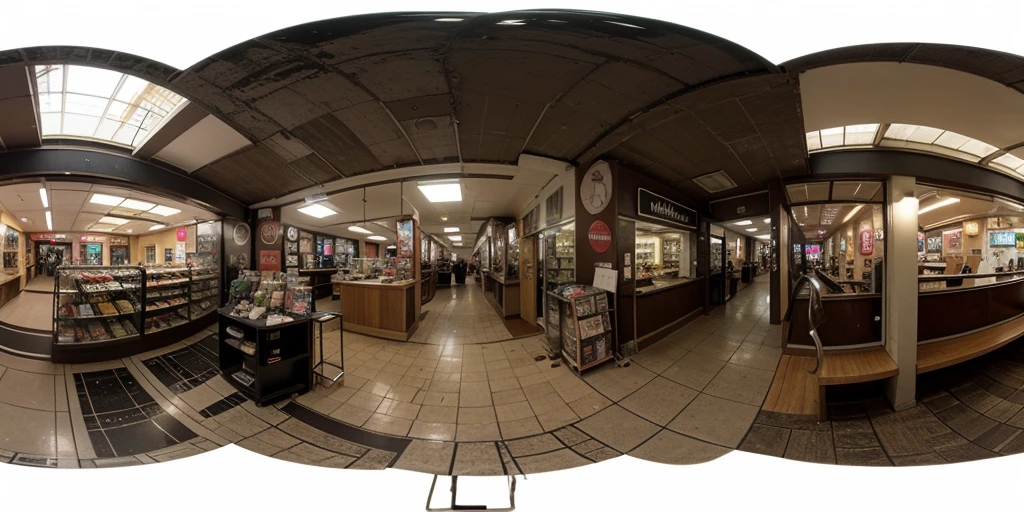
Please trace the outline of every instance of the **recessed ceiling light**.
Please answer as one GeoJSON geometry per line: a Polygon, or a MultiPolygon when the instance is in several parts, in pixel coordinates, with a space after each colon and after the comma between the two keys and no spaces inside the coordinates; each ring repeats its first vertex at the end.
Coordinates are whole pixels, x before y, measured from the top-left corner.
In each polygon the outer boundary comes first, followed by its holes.
{"type": "Polygon", "coordinates": [[[156,205],[152,203],[131,199],[127,199],[118,206],[125,208],[135,210],[143,211],[147,211],[153,209],[156,205]]]}
{"type": "Polygon", "coordinates": [[[393,244],[391,244],[386,247],[388,249],[397,249],[397,246],[393,244]]]}
{"type": "Polygon", "coordinates": [[[122,225],[126,224],[131,221],[124,219],[116,218],[107,216],[103,216],[99,221],[99,223],[104,224],[109,224],[122,225]]]}
{"type": "Polygon", "coordinates": [[[42,203],[44,208],[49,208],[49,204],[47,195],[45,187],[39,189],[39,192],[42,203]]]}
{"type": "Polygon", "coordinates": [[[52,223],[52,217],[51,213],[48,209],[45,213],[46,222],[48,231],[52,231],[53,230],[52,223]]]}
{"type": "Polygon", "coordinates": [[[158,225],[151,226],[148,231],[152,231],[164,228],[167,226],[160,224],[156,224],[158,225]]]}
{"type": "Polygon", "coordinates": [[[119,226],[116,225],[104,224],[96,223],[98,224],[93,224],[89,231],[111,232],[119,226]]]}
{"type": "Polygon", "coordinates": [[[433,203],[446,202],[458,202],[462,200],[461,186],[459,181],[453,182],[422,182],[418,184],[418,187],[427,199],[429,201],[433,203]]]}
{"type": "Polygon", "coordinates": [[[71,172],[65,171],[65,173],[63,174],[67,175],[71,175],[71,172]]]}
{"type": "Polygon", "coordinates": [[[125,232],[130,233],[134,232],[133,231],[130,227],[129,229],[126,229],[125,232]]]}
{"type": "Polygon", "coordinates": [[[769,224],[771,223],[771,219],[769,218],[765,218],[764,221],[764,223],[769,224]]]}
{"type": "Polygon", "coordinates": [[[758,228],[754,227],[755,228],[747,228],[746,231],[749,232],[754,232],[758,231],[758,228]]]}
{"type": "Polygon", "coordinates": [[[440,219],[444,222],[446,222],[448,219],[448,217],[446,216],[441,216],[440,219]]]}
{"type": "Polygon", "coordinates": [[[433,21],[440,22],[459,22],[463,21],[463,18],[438,18],[433,21]]]}
{"type": "Polygon", "coordinates": [[[456,242],[452,244],[454,245],[453,246],[457,247],[461,247],[464,245],[460,242],[456,242]]]}
{"type": "Polygon", "coordinates": [[[761,235],[757,235],[756,238],[761,239],[769,239],[771,235],[765,234],[761,235]]]}
{"type": "Polygon", "coordinates": [[[745,220],[743,221],[742,221],[734,223],[734,225],[740,226],[751,225],[753,221],[749,220],[745,220]]]}
{"type": "Polygon", "coordinates": [[[337,212],[319,203],[315,203],[298,209],[298,211],[305,214],[320,219],[337,213],[337,212]]]}
{"type": "Polygon", "coordinates": [[[941,207],[960,202],[959,198],[952,197],[942,200],[919,210],[919,215],[920,215],[941,207]]]}
{"type": "Polygon", "coordinates": [[[166,217],[171,216],[177,214],[181,212],[181,210],[161,205],[158,205],[148,211],[148,212],[166,217]]]}
{"type": "Polygon", "coordinates": [[[448,238],[453,241],[460,241],[462,240],[462,236],[460,235],[452,235],[448,236],[448,238]]]}
{"type": "Polygon", "coordinates": [[[372,234],[372,231],[370,231],[366,229],[359,226],[351,226],[347,229],[350,231],[359,233],[364,234],[372,234]]]}
{"type": "Polygon", "coordinates": [[[23,217],[19,219],[23,222],[28,222],[28,219],[24,217],[23,217]]]}
{"type": "Polygon", "coordinates": [[[104,205],[109,206],[116,206],[122,203],[126,198],[102,194],[94,194],[90,200],[91,203],[104,205]]]}
{"type": "Polygon", "coordinates": [[[850,220],[864,205],[862,204],[857,206],[852,210],[848,213],[848,215],[844,218],[842,222],[844,223],[850,220]]]}
{"type": "Polygon", "coordinates": [[[444,232],[447,233],[457,233],[461,230],[457,227],[444,227],[444,232]]]}
{"type": "Polygon", "coordinates": [[[388,238],[381,236],[377,235],[367,236],[368,239],[378,241],[386,241],[387,239],[388,238]]]}

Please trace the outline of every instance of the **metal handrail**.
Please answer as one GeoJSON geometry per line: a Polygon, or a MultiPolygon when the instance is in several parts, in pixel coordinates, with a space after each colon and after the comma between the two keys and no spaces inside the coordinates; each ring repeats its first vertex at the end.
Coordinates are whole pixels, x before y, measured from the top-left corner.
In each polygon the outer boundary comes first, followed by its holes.
{"type": "Polygon", "coordinates": [[[787,334],[787,339],[792,338],[792,327],[791,316],[797,295],[803,285],[807,283],[810,297],[808,304],[808,323],[810,327],[809,334],[816,346],[816,367],[808,373],[816,374],[823,363],[823,346],[816,329],[826,321],[821,298],[821,283],[817,277],[803,274],[797,281],[790,296],[790,302],[785,319],[789,324],[789,330],[787,334]]]}

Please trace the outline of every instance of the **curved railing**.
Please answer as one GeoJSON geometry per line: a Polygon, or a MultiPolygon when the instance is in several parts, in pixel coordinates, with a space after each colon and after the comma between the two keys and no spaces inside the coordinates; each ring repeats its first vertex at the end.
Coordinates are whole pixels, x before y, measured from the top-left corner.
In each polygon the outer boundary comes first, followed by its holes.
{"type": "Polygon", "coordinates": [[[826,321],[824,310],[821,300],[821,283],[818,277],[803,275],[797,281],[790,295],[790,302],[785,319],[789,325],[789,330],[787,334],[787,340],[792,338],[792,326],[791,317],[797,296],[803,286],[807,284],[810,297],[808,305],[808,323],[810,327],[809,334],[815,344],[816,352],[816,367],[808,372],[815,375],[823,363],[823,345],[817,333],[817,328],[826,321]]]}

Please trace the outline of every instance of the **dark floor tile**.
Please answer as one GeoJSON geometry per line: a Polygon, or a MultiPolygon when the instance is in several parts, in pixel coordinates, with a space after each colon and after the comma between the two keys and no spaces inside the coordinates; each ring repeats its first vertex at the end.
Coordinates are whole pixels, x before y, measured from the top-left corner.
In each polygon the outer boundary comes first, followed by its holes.
{"type": "Polygon", "coordinates": [[[216,369],[215,365],[210,361],[202,357],[194,351],[186,349],[172,356],[171,359],[189,371],[194,376],[200,376],[212,369],[216,369]]]}
{"type": "Polygon", "coordinates": [[[122,385],[128,392],[137,405],[141,406],[156,401],[142,387],[134,376],[126,369],[123,368],[114,371],[122,385]]]}
{"type": "Polygon", "coordinates": [[[175,395],[180,395],[194,388],[186,381],[181,381],[167,388],[175,395]]]}
{"type": "Polygon", "coordinates": [[[184,442],[198,437],[197,435],[169,414],[156,415],[151,420],[178,442],[184,442]]]}
{"type": "Polygon", "coordinates": [[[891,456],[892,461],[895,466],[913,466],[932,465],[945,464],[949,462],[938,454],[929,451],[924,453],[903,455],[895,456],[891,456]]]}
{"type": "Polygon", "coordinates": [[[943,391],[943,392],[921,401],[921,404],[928,408],[932,413],[936,413],[942,411],[960,403],[955,397],[947,392],[943,391]]]}
{"type": "Polygon", "coordinates": [[[999,453],[1006,455],[1013,455],[1017,454],[1024,453],[1024,435],[1018,435],[1017,437],[1012,439],[1012,440],[999,450],[999,453]]]}
{"type": "Polygon", "coordinates": [[[973,440],[986,432],[998,423],[997,422],[962,404],[958,404],[935,414],[937,417],[952,429],[969,440],[973,440]]]}
{"type": "Polygon", "coordinates": [[[87,431],[97,430],[101,429],[100,425],[98,421],[94,415],[88,414],[90,415],[84,415],[83,418],[87,431]]]}
{"type": "Polygon", "coordinates": [[[972,377],[972,381],[982,389],[991,394],[1000,398],[1005,399],[1012,395],[1016,390],[997,381],[991,377],[985,374],[980,374],[972,377]]]}
{"type": "Polygon", "coordinates": [[[121,427],[147,420],[147,416],[138,408],[134,408],[121,411],[101,414],[95,416],[97,422],[100,427],[104,429],[121,427]]]}
{"type": "Polygon", "coordinates": [[[1005,399],[1014,403],[1024,405],[1024,391],[1018,390],[1005,399]]]}
{"type": "Polygon", "coordinates": [[[88,434],[89,438],[97,457],[107,458],[116,456],[102,430],[97,430],[93,431],[89,431],[88,434]]]}
{"type": "Polygon", "coordinates": [[[153,402],[140,407],[141,411],[149,418],[152,418],[158,415],[165,413],[164,409],[157,403],[153,402]]]}
{"type": "Polygon", "coordinates": [[[836,464],[836,457],[832,442],[831,432],[825,431],[792,430],[785,454],[785,458],[807,462],[830,464],[836,464]]]}
{"type": "Polygon", "coordinates": [[[179,375],[171,370],[164,362],[162,357],[156,357],[143,362],[147,369],[166,387],[170,388],[184,379],[179,375]]]}
{"type": "Polygon", "coordinates": [[[132,425],[103,431],[107,436],[117,456],[124,456],[137,455],[175,445],[177,441],[165,432],[152,421],[148,421],[132,425]]]}
{"type": "Polygon", "coordinates": [[[935,452],[940,455],[951,463],[962,462],[966,462],[991,458],[997,456],[997,454],[972,443],[966,442],[940,447],[936,447],[935,452]]]}
{"type": "Polygon", "coordinates": [[[247,398],[239,392],[236,392],[224,398],[230,403],[236,405],[240,405],[246,402],[247,398]]]}
{"type": "Polygon", "coordinates": [[[860,466],[892,466],[892,463],[880,447],[874,447],[872,448],[836,448],[836,454],[837,464],[843,465],[860,466]]]}
{"type": "Polygon", "coordinates": [[[898,456],[917,454],[929,452],[931,449],[928,443],[921,433],[936,430],[941,427],[943,431],[949,431],[929,413],[923,408],[917,407],[908,411],[873,417],[872,424],[880,443],[887,453],[894,458],[898,456]],[[920,412],[914,411],[914,409],[922,410],[920,412]]]}
{"type": "Polygon", "coordinates": [[[986,411],[985,415],[999,422],[1004,423],[1008,422],[1013,417],[1024,409],[1024,406],[1004,400],[992,408],[986,411]]]}
{"type": "Polygon", "coordinates": [[[748,434],[738,449],[743,451],[778,457],[783,457],[785,453],[786,448],[790,435],[790,429],[783,428],[760,424],[754,424],[748,434]]]}
{"type": "Polygon", "coordinates": [[[205,418],[211,418],[229,410],[240,404],[234,399],[230,400],[226,398],[216,402],[199,412],[205,418]]]}
{"type": "Polygon", "coordinates": [[[83,379],[93,411],[98,414],[134,408],[136,404],[113,371],[108,371],[83,374],[83,379]]]}
{"type": "Polygon", "coordinates": [[[974,440],[975,444],[985,449],[994,451],[1004,443],[1022,431],[1020,429],[1000,423],[998,423],[989,430],[974,440]]]}
{"type": "Polygon", "coordinates": [[[849,449],[862,448],[880,447],[880,443],[869,420],[865,419],[858,420],[854,419],[853,420],[837,421],[832,421],[834,444],[836,448],[845,448],[849,449]]]}
{"type": "Polygon", "coordinates": [[[202,355],[215,364],[219,361],[219,343],[217,335],[210,335],[197,342],[189,347],[202,355]]]}
{"type": "Polygon", "coordinates": [[[829,418],[834,421],[861,418],[867,418],[867,413],[862,401],[854,402],[829,404],[829,418]]]}
{"type": "Polygon", "coordinates": [[[782,428],[821,431],[826,431],[831,428],[828,422],[818,422],[817,417],[813,415],[800,415],[788,414],[762,410],[758,414],[755,420],[755,423],[763,424],[782,428]]]}
{"type": "Polygon", "coordinates": [[[977,385],[971,383],[963,387],[951,390],[955,397],[966,405],[978,412],[983,414],[997,404],[1002,401],[1002,399],[985,391],[977,385]]]}

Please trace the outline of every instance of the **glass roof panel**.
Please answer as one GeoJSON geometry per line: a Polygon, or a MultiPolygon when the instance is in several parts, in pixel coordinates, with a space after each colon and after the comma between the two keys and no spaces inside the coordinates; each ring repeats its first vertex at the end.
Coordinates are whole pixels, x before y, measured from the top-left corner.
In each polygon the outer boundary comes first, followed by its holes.
{"type": "Polygon", "coordinates": [[[945,131],[935,142],[935,144],[956,150],[960,148],[963,144],[971,140],[970,138],[951,131],[945,131]]]}
{"type": "Polygon", "coordinates": [[[821,148],[821,143],[820,136],[818,131],[806,133],[808,151],[813,151],[821,148]]]}
{"type": "Polygon", "coordinates": [[[158,128],[164,119],[184,102],[184,98],[166,89],[139,78],[118,72],[84,66],[35,66],[41,114],[42,134],[47,137],[68,136],[97,139],[134,147],[149,133],[158,128]]]}
{"type": "Polygon", "coordinates": [[[996,158],[992,160],[994,162],[1014,170],[1018,170],[1020,167],[1024,166],[1024,160],[1021,159],[1011,154],[1008,153],[996,158]]]}
{"type": "Polygon", "coordinates": [[[998,148],[977,140],[975,139],[970,139],[963,145],[959,148],[959,150],[982,158],[991,154],[998,150],[998,148]]]}
{"type": "Polygon", "coordinates": [[[917,142],[927,144],[932,144],[943,134],[944,130],[929,127],[917,126],[909,136],[908,140],[912,142],[917,142]]]}
{"type": "Polygon", "coordinates": [[[896,140],[908,140],[910,136],[917,127],[913,125],[897,124],[891,124],[883,137],[896,140]]]}
{"type": "Polygon", "coordinates": [[[842,146],[844,137],[844,129],[842,126],[837,128],[833,128],[821,130],[821,143],[823,147],[827,147],[842,146]]]}
{"type": "Polygon", "coordinates": [[[875,134],[878,128],[878,124],[864,124],[862,125],[851,125],[845,127],[845,145],[869,145],[873,143],[875,134]]]}

